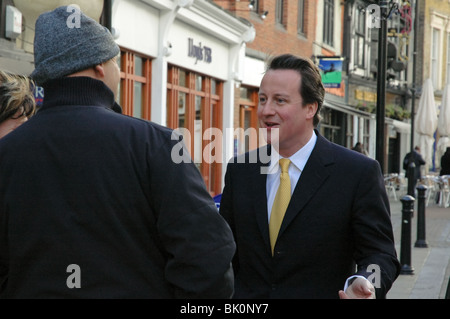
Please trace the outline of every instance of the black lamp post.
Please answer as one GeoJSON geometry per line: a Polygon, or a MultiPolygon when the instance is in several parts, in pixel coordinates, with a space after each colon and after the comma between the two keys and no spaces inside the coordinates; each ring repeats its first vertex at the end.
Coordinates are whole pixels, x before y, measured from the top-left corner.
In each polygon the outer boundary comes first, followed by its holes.
{"type": "Polygon", "coordinates": [[[377,97],[376,120],[376,159],[380,164],[382,172],[384,172],[385,154],[385,106],[386,84],[387,53],[387,25],[388,1],[382,0],[379,1],[380,13],[380,26],[379,30],[378,53],[377,87],[377,97]]]}
{"type": "Polygon", "coordinates": [[[407,172],[408,182],[408,195],[414,196],[415,192],[415,176],[414,150],[414,135],[415,107],[416,85],[416,69],[418,34],[417,35],[418,23],[418,15],[419,11],[418,8],[419,0],[415,0],[414,28],[413,56],[412,84],[411,91],[412,95],[411,106],[411,122],[410,151],[410,155],[408,168],[407,172]]]}

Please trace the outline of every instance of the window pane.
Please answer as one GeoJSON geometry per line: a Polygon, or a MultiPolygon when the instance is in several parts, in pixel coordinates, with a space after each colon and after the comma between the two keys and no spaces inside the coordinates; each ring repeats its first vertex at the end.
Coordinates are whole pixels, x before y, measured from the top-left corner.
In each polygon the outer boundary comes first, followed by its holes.
{"type": "Polygon", "coordinates": [[[256,12],[257,14],[260,10],[259,9],[259,0],[250,0],[249,2],[249,6],[250,10],[256,12]]]}
{"type": "Polygon", "coordinates": [[[195,86],[195,90],[200,91],[202,91],[202,76],[197,75],[196,78],[195,86]]]}
{"type": "Polygon", "coordinates": [[[439,47],[440,30],[433,28],[432,39],[432,53],[431,60],[432,62],[431,67],[432,81],[434,88],[438,88],[439,87],[438,76],[439,56],[438,58],[439,47]]]}
{"type": "Polygon", "coordinates": [[[179,91],[178,102],[178,127],[185,127],[185,121],[186,103],[186,93],[180,92],[179,91]]]}
{"type": "Polygon", "coordinates": [[[298,20],[297,25],[298,33],[304,33],[304,0],[298,0],[298,20]]]}
{"type": "Polygon", "coordinates": [[[137,56],[135,56],[135,75],[142,76],[143,76],[143,59],[137,56]]]}
{"type": "Polygon", "coordinates": [[[142,118],[142,83],[136,82],[134,82],[134,99],[133,112],[133,116],[137,118],[142,118]]]}
{"type": "Polygon", "coordinates": [[[186,72],[182,70],[179,70],[179,85],[183,87],[186,87],[186,72]]]}
{"type": "Polygon", "coordinates": [[[202,136],[203,132],[201,115],[201,111],[202,97],[198,96],[195,96],[195,120],[194,127],[195,125],[194,142],[194,160],[196,164],[198,164],[199,169],[200,169],[200,165],[199,165],[202,161],[202,136]]]}
{"type": "Polygon", "coordinates": [[[284,25],[283,14],[283,9],[284,5],[283,0],[277,0],[276,5],[276,22],[280,24],[284,25]]]}
{"type": "Polygon", "coordinates": [[[196,116],[196,120],[201,120],[201,109],[202,97],[198,96],[195,96],[195,106],[196,116]]]}
{"type": "Polygon", "coordinates": [[[246,87],[242,87],[241,85],[240,90],[240,95],[241,99],[248,99],[248,89],[246,87]]]}
{"type": "Polygon", "coordinates": [[[211,79],[211,94],[217,94],[216,91],[216,81],[213,79],[211,79]]]}
{"type": "Polygon", "coordinates": [[[359,41],[358,46],[359,44],[359,49],[358,63],[360,66],[364,66],[364,39],[361,37],[359,37],[359,41]]]}
{"type": "Polygon", "coordinates": [[[324,43],[325,43],[332,46],[333,44],[333,35],[334,31],[333,27],[334,21],[334,0],[325,0],[324,5],[324,13],[323,17],[324,21],[323,28],[323,39],[324,43]]]}
{"type": "Polygon", "coordinates": [[[446,81],[449,85],[450,83],[450,33],[448,33],[447,38],[447,76],[446,81]]]}
{"type": "MultiPolygon", "coordinates": [[[[244,131],[247,132],[247,129],[251,128],[251,111],[248,109],[247,108],[244,112],[244,131]]],[[[249,139],[251,139],[250,135],[246,134],[244,136],[245,140],[243,141],[244,145],[244,152],[248,152],[250,149],[250,145],[252,141],[249,139]]]]}
{"type": "Polygon", "coordinates": [[[195,120],[194,127],[195,132],[194,133],[194,161],[197,165],[200,170],[200,165],[199,165],[202,161],[202,121],[200,120],[195,120]]]}

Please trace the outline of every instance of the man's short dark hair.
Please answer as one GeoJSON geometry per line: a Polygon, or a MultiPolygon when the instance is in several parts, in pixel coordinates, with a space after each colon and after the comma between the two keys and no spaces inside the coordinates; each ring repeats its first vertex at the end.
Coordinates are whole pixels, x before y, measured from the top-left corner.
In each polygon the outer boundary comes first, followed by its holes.
{"type": "Polygon", "coordinates": [[[289,54],[284,54],[272,58],[269,62],[266,71],[271,70],[293,70],[298,72],[301,76],[301,84],[299,90],[299,92],[303,100],[303,106],[317,102],[318,107],[314,119],[313,123],[315,127],[318,125],[321,119],[320,112],[324,100],[325,90],[321,79],[321,75],[319,69],[310,59],[296,56],[289,54]]]}

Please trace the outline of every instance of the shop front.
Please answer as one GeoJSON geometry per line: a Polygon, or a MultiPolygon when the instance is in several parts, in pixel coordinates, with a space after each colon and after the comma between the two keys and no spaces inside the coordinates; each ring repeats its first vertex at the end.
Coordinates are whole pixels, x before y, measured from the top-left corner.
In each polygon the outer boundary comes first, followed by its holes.
{"type": "Polygon", "coordinates": [[[222,167],[234,153],[234,142],[225,131],[234,130],[235,94],[242,78],[242,66],[245,55],[245,43],[254,40],[254,30],[251,24],[208,2],[180,1],[142,1],[120,0],[113,7],[113,28],[119,35],[117,41],[121,48],[121,87],[119,100],[125,114],[149,120],[180,131],[184,137],[186,145],[194,162],[200,171],[212,196],[221,193],[224,173],[222,167]]]}

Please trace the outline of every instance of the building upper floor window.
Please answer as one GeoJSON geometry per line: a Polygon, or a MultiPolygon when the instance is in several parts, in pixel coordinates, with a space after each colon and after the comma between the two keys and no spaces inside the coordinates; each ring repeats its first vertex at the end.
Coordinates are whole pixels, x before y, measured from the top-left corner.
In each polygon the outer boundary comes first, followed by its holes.
{"type": "Polygon", "coordinates": [[[366,18],[365,13],[361,10],[357,9],[355,13],[355,22],[354,27],[355,31],[354,44],[354,65],[361,68],[365,67],[364,63],[365,59],[365,47],[366,25],[366,18]]]}
{"type": "Polygon", "coordinates": [[[260,7],[259,0],[250,0],[249,3],[249,9],[254,12],[259,13],[260,11],[260,7]]]}
{"type": "Polygon", "coordinates": [[[446,73],[446,84],[450,84],[450,33],[447,33],[447,60],[446,73]]]}
{"type": "Polygon", "coordinates": [[[334,44],[333,33],[334,35],[334,0],[324,0],[324,4],[323,25],[323,42],[328,45],[333,46],[334,44]]]}
{"type": "Polygon", "coordinates": [[[297,26],[297,30],[298,34],[305,34],[305,0],[298,0],[298,11],[297,26]]]}
{"type": "Polygon", "coordinates": [[[439,89],[440,87],[439,78],[440,58],[439,60],[440,44],[440,30],[436,28],[432,28],[432,37],[431,58],[431,77],[434,89],[439,89]]]}
{"type": "Polygon", "coordinates": [[[286,9],[285,7],[286,5],[284,0],[277,0],[276,3],[276,13],[275,11],[276,17],[276,23],[283,26],[284,27],[288,26],[287,25],[285,10],[286,9]]]}

